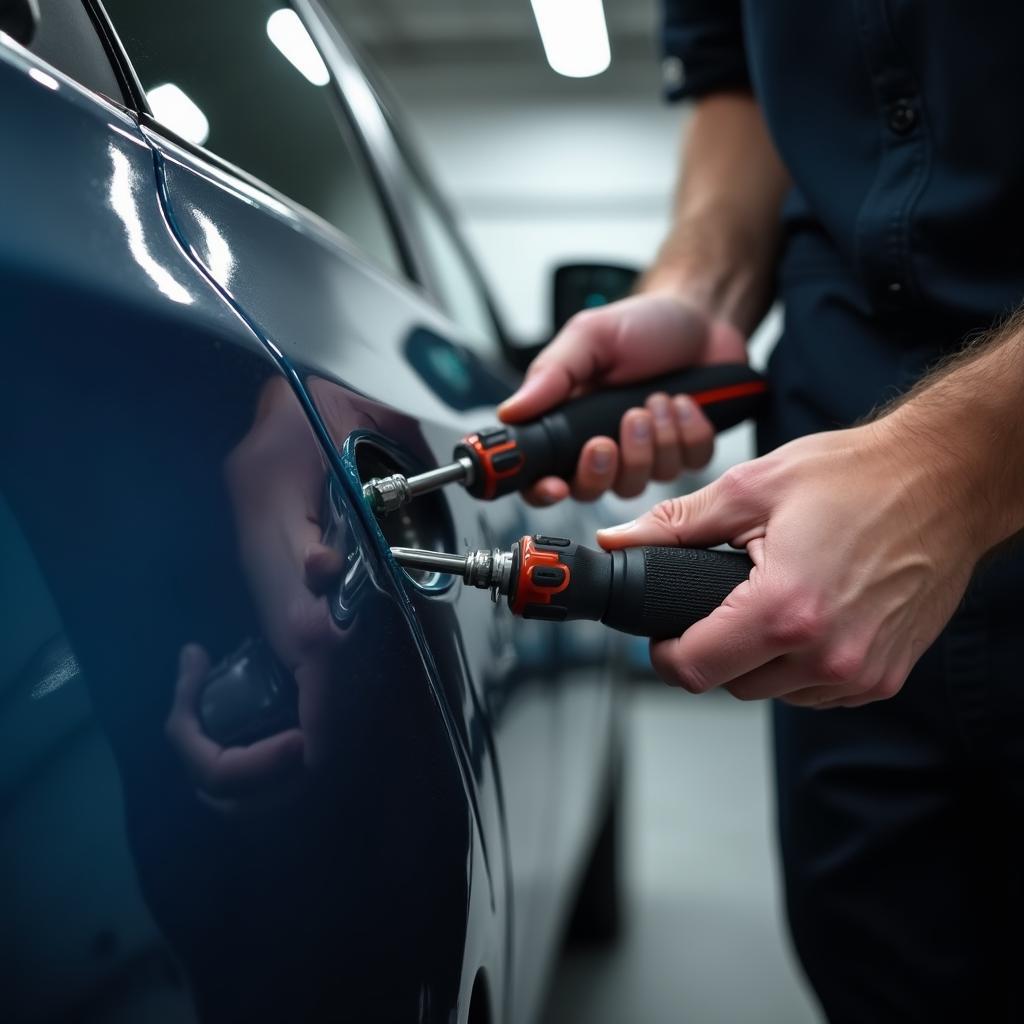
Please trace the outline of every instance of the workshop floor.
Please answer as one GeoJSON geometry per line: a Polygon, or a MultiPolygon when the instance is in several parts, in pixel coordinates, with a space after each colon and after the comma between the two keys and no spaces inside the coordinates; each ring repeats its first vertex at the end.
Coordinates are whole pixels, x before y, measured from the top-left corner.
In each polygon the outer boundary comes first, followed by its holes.
{"type": "Polygon", "coordinates": [[[789,947],[782,914],[773,830],[767,705],[741,703],[721,694],[694,698],[653,682],[635,685],[631,693],[626,854],[628,926],[619,944],[607,951],[568,950],[558,968],[544,1024],[816,1024],[821,1020],[789,947]]]}

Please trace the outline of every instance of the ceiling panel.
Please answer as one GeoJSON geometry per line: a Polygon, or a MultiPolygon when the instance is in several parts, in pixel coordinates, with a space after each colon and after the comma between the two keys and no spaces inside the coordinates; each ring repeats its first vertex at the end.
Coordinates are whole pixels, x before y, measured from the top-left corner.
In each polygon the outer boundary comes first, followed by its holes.
{"type": "MultiPolygon", "coordinates": [[[[369,45],[428,47],[432,44],[470,43],[475,41],[494,40],[509,42],[527,41],[536,38],[536,27],[528,0],[325,0],[350,35],[369,45]]],[[[603,0],[612,42],[650,37],[656,18],[657,0],[603,0]]]]}

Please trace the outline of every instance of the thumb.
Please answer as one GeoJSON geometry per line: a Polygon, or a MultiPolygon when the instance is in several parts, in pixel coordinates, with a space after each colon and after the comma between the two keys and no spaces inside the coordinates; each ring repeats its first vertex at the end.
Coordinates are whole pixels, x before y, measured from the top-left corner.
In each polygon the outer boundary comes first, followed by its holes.
{"type": "Polygon", "coordinates": [[[498,414],[501,420],[512,423],[534,419],[544,412],[564,402],[570,395],[575,385],[574,379],[568,370],[556,362],[545,365],[535,365],[518,390],[498,407],[498,414]]]}
{"type": "Polygon", "coordinates": [[[657,504],[645,514],[630,522],[597,531],[597,540],[607,550],[643,545],[706,547],[728,542],[756,528],[764,522],[765,514],[756,498],[747,489],[735,487],[733,475],[728,473],[709,485],[691,494],[665,500],[657,504]]]}

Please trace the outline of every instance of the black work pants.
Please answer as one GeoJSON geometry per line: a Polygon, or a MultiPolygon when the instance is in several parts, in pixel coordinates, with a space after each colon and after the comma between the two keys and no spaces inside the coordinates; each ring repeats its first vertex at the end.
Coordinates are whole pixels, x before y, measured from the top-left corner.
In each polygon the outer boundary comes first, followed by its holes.
{"type": "MultiPolygon", "coordinates": [[[[1020,546],[980,570],[958,613],[894,699],[856,709],[813,711],[777,703],[774,711],[779,836],[791,933],[802,963],[831,1024],[996,1023],[1024,1020],[1024,907],[1021,882],[1024,859],[1024,555],[1020,546]]],[[[787,330],[772,359],[773,409],[761,427],[761,448],[768,449],[802,434],[847,425],[910,383],[961,333],[960,325],[879,324],[852,280],[823,271],[819,252],[813,260],[790,259],[784,287],[787,330]]],[[[1006,452],[1007,459],[1024,459],[1022,452],[1006,452]]]]}
{"type": "Polygon", "coordinates": [[[901,1022],[1003,1022],[1024,1020],[1021,876],[1024,865],[1021,822],[1024,815],[1024,608],[992,608],[982,585],[970,594],[963,609],[920,663],[897,698],[856,709],[819,712],[776,704],[775,720],[779,823],[790,928],[801,960],[831,1024],[901,1022]]]}

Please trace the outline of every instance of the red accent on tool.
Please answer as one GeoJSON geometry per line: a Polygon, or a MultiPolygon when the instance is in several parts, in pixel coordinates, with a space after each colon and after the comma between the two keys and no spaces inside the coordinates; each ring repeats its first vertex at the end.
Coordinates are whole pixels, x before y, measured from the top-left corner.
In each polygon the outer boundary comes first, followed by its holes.
{"type": "Polygon", "coordinates": [[[463,439],[462,444],[472,448],[478,458],[477,467],[483,482],[482,499],[491,500],[497,496],[500,480],[515,476],[520,472],[526,459],[520,451],[519,459],[502,470],[497,469],[494,464],[495,457],[507,452],[517,450],[517,442],[513,439],[487,449],[478,434],[472,434],[463,439]]]}
{"type": "Polygon", "coordinates": [[[768,389],[767,381],[751,381],[734,385],[711,389],[690,395],[696,403],[702,407],[723,401],[744,397],[749,397],[766,393],[768,389]]]}
{"type": "Polygon", "coordinates": [[[517,615],[522,615],[527,605],[550,604],[553,596],[561,593],[569,586],[571,575],[569,566],[562,561],[556,552],[549,550],[539,550],[534,536],[524,536],[519,542],[520,548],[518,577],[513,599],[509,602],[512,612],[517,615]],[[560,584],[538,585],[534,578],[534,571],[539,570],[561,570],[564,575],[560,584]]]}

